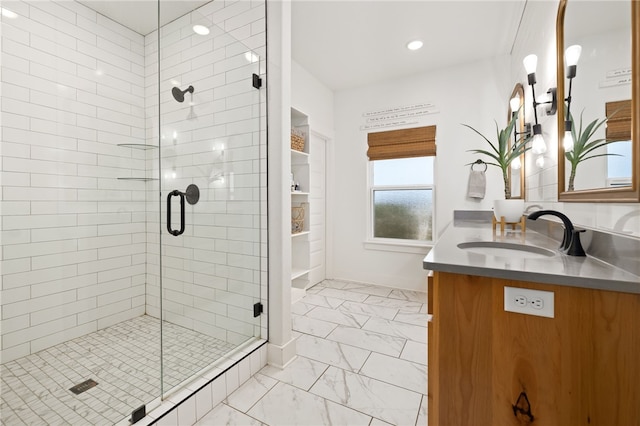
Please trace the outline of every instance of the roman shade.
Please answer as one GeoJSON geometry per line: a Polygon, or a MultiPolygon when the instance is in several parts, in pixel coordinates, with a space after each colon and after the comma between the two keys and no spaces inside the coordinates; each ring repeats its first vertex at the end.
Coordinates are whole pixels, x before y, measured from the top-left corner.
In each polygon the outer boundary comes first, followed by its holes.
{"type": "Polygon", "coordinates": [[[377,160],[432,156],[436,156],[436,145],[435,141],[436,131],[436,126],[425,126],[416,128],[395,130],[372,133],[368,133],[368,148],[367,155],[370,161],[377,160]]]}
{"type": "Polygon", "coordinates": [[[606,139],[609,140],[622,141],[631,140],[631,100],[622,100],[624,101],[608,102],[606,104],[606,116],[609,117],[606,126],[606,139]]]}

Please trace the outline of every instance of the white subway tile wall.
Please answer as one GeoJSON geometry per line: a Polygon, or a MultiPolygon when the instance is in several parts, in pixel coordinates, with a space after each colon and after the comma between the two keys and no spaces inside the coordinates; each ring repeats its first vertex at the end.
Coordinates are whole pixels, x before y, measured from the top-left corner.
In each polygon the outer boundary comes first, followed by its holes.
{"type": "Polygon", "coordinates": [[[144,155],[119,147],[118,143],[140,142],[145,126],[143,89],[144,85],[144,37],[100,17],[96,12],[73,2],[30,2],[8,1],[2,4],[19,15],[14,19],[3,17],[2,26],[2,326],[2,362],[9,361],[144,313],[145,273],[145,187],[116,179],[146,173],[144,155]]]}
{"type": "Polygon", "coordinates": [[[252,63],[251,51],[263,59],[265,50],[264,2],[212,2],[174,21],[161,30],[160,93],[158,105],[157,32],[142,36],[75,1],[7,1],[1,6],[18,14],[16,20],[2,16],[2,151],[1,294],[2,363],[144,314],[159,316],[159,232],[163,232],[163,274],[165,319],[235,345],[254,335],[266,335],[266,318],[259,324],[252,316],[252,305],[266,294],[266,218],[265,95],[251,87],[251,73],[263,74],[264,59],[252,63]],[[187,225],[184,235],[176,238],[165,232],[165,223],[159,224],[160,207],[164,216],[166,199],[157,200],[160,182],[164,196],[174,188],[183,191],[190,182],[199,185],[202,197],[196,206],[187,205],[187,225]],[[187,92],[184,103],[176,102],[170,94],[173,85],[183,88],[194,85],[193,104],[187,92]],[[195,21],[218,25],[207,38],[195,35],[190,29],[195,21]],[[159,144],[158,111],[161,107],[161,149],[136,149],[118,144],[159,144]],[[157,178],[160,154],[164,176],[158,181],[123,180],[118,178],[157,178]],[[242,37],[242,45],[231,37],[242,37]]]}
{"type": "MultiPolygon", "coordinates": [[[[150,288],[146,299],[148,313],[157,316],[160,308],[159,291],[160,247],[157,243],[158,208],[166,218],[166,195],[173,190],[185,191],[188,185],[197,184],[201,198],[195,206],[186,204],[185,233],[176,238],[165,232],[162,237],[162,280],[164,295],[162,306],[166,320],[231,343],[239,344],[254,336],[266,335],[266,322],[262,324],[253,317],[253,305],[267,294],[261,286],[261,257],[266,257],[260,229],[264,224],[260,216],[267,214],[260,199],[265,182],[263,173],[266,163],[261,146],[265,144],[266,132],[260,115],[266,112],[264,90],[256,90],[252,85],[252,74],[262,74],[257,57],[264,56],[265,46],[264,25],[248,31],[248,45],[224,32],[230,21],[233,29],[244,27],[249,28],[258,21],[264,22],[265,6],[263,2],[243,2],[231,4],[212,2],[162,27],[159,34],[161,50],[158,67],[158,32],[146,36],[145,89],[147,125],[146,142],[152,144],[160,137],[160,150],[147,151],[147,168],[155,175],[161,164],[161,181],[148,183],[148,201],[162,186],[163,200],[148,202],[147,265],[147,282],[150,288]],[[184,92],[184,103],[173,98],[172,88],[186,89],[193,85],[193,93],[184,92]],[[195,34],[191,27],[196,24],[206,24],[211,32],[204,36],[195,34]],[[158,99],[161,113],[158,127],[158,99]]],[[[172,229],[178,228],[178,204],[172,204],[172,229]]]]}

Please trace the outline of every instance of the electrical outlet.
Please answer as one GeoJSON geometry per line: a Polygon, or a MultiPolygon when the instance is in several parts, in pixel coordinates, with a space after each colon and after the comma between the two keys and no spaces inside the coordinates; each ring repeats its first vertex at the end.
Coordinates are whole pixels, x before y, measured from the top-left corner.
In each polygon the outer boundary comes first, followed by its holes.
{"type": "Polygon", "coordinates": [[[537,297],[530,300],[529,299],[529,303],[534,309],[538,309],[539,310],[544,308],[544,302],[542,298],[537,297]]]}
{"type": "Polygon", "coordinates": [[[504,307],[505,311],[551,318],[554,318],[554,292],[517,288],[504,286],[504,307]]]}
{"type": "Polygon", "coordinates": [[[521,295],[517,295],[514,299],[514,302],[516,306],[521,307],[525,307],[527,304],[527,299],[526,297],[521,295]]]}

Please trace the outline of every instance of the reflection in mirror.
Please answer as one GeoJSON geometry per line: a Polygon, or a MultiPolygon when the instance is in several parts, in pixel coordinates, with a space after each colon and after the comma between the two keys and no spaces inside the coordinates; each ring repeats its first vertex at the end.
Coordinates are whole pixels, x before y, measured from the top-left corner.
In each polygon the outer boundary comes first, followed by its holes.
{"type": "MultiPolygon", "coordinates": [[[[526,137],[524,107],[524,89],[522,84],[517,83],[512,92],[509,102],[510,107],[507,120],[510,121],[514,113],[519,113],[518,123],[514,129],[514,145],[526,137]]],[[[513,161],[509,170],[511,186],[511,199],[525,199],[525,173],[524,166],[525,162],[524,153],[521,156],[513,161]]]]}
{"type": "Polygon", "coordinates": [[[559,162],[559,201],[638,201],[638,140],[632,140],[632,129],[638,125],[632,121],[632,109],[640,101],[631,94],[637,92],[637,82],[633,82],[632,72],[637,75],[637,54],[632,56],[632,47],[637,51],[638,35],[633,32],[629,11],[633,9],[632,16],[638,15],[637,7],[632,1],[592,2],[561,0],[558,16],[558,88],[565,97],[565,108],[558,108],[559,157],[565,160],[559,162]],[[576,67],[571,67],[571,53],[578,52],[579,60],[576,67]]]}

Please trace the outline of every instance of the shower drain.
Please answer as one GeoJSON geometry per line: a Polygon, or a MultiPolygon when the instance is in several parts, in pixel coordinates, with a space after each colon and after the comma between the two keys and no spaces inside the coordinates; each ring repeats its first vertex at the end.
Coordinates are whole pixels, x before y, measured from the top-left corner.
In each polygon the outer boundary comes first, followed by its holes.
{"type": "Polygon", "coordinates": [[[77,395],[86,391],[93,387],[94,387],[99,384],[92,379],[89,379],[85,381],[74,386],[69,389],[71,391],[75,394],[77,395]]]}

